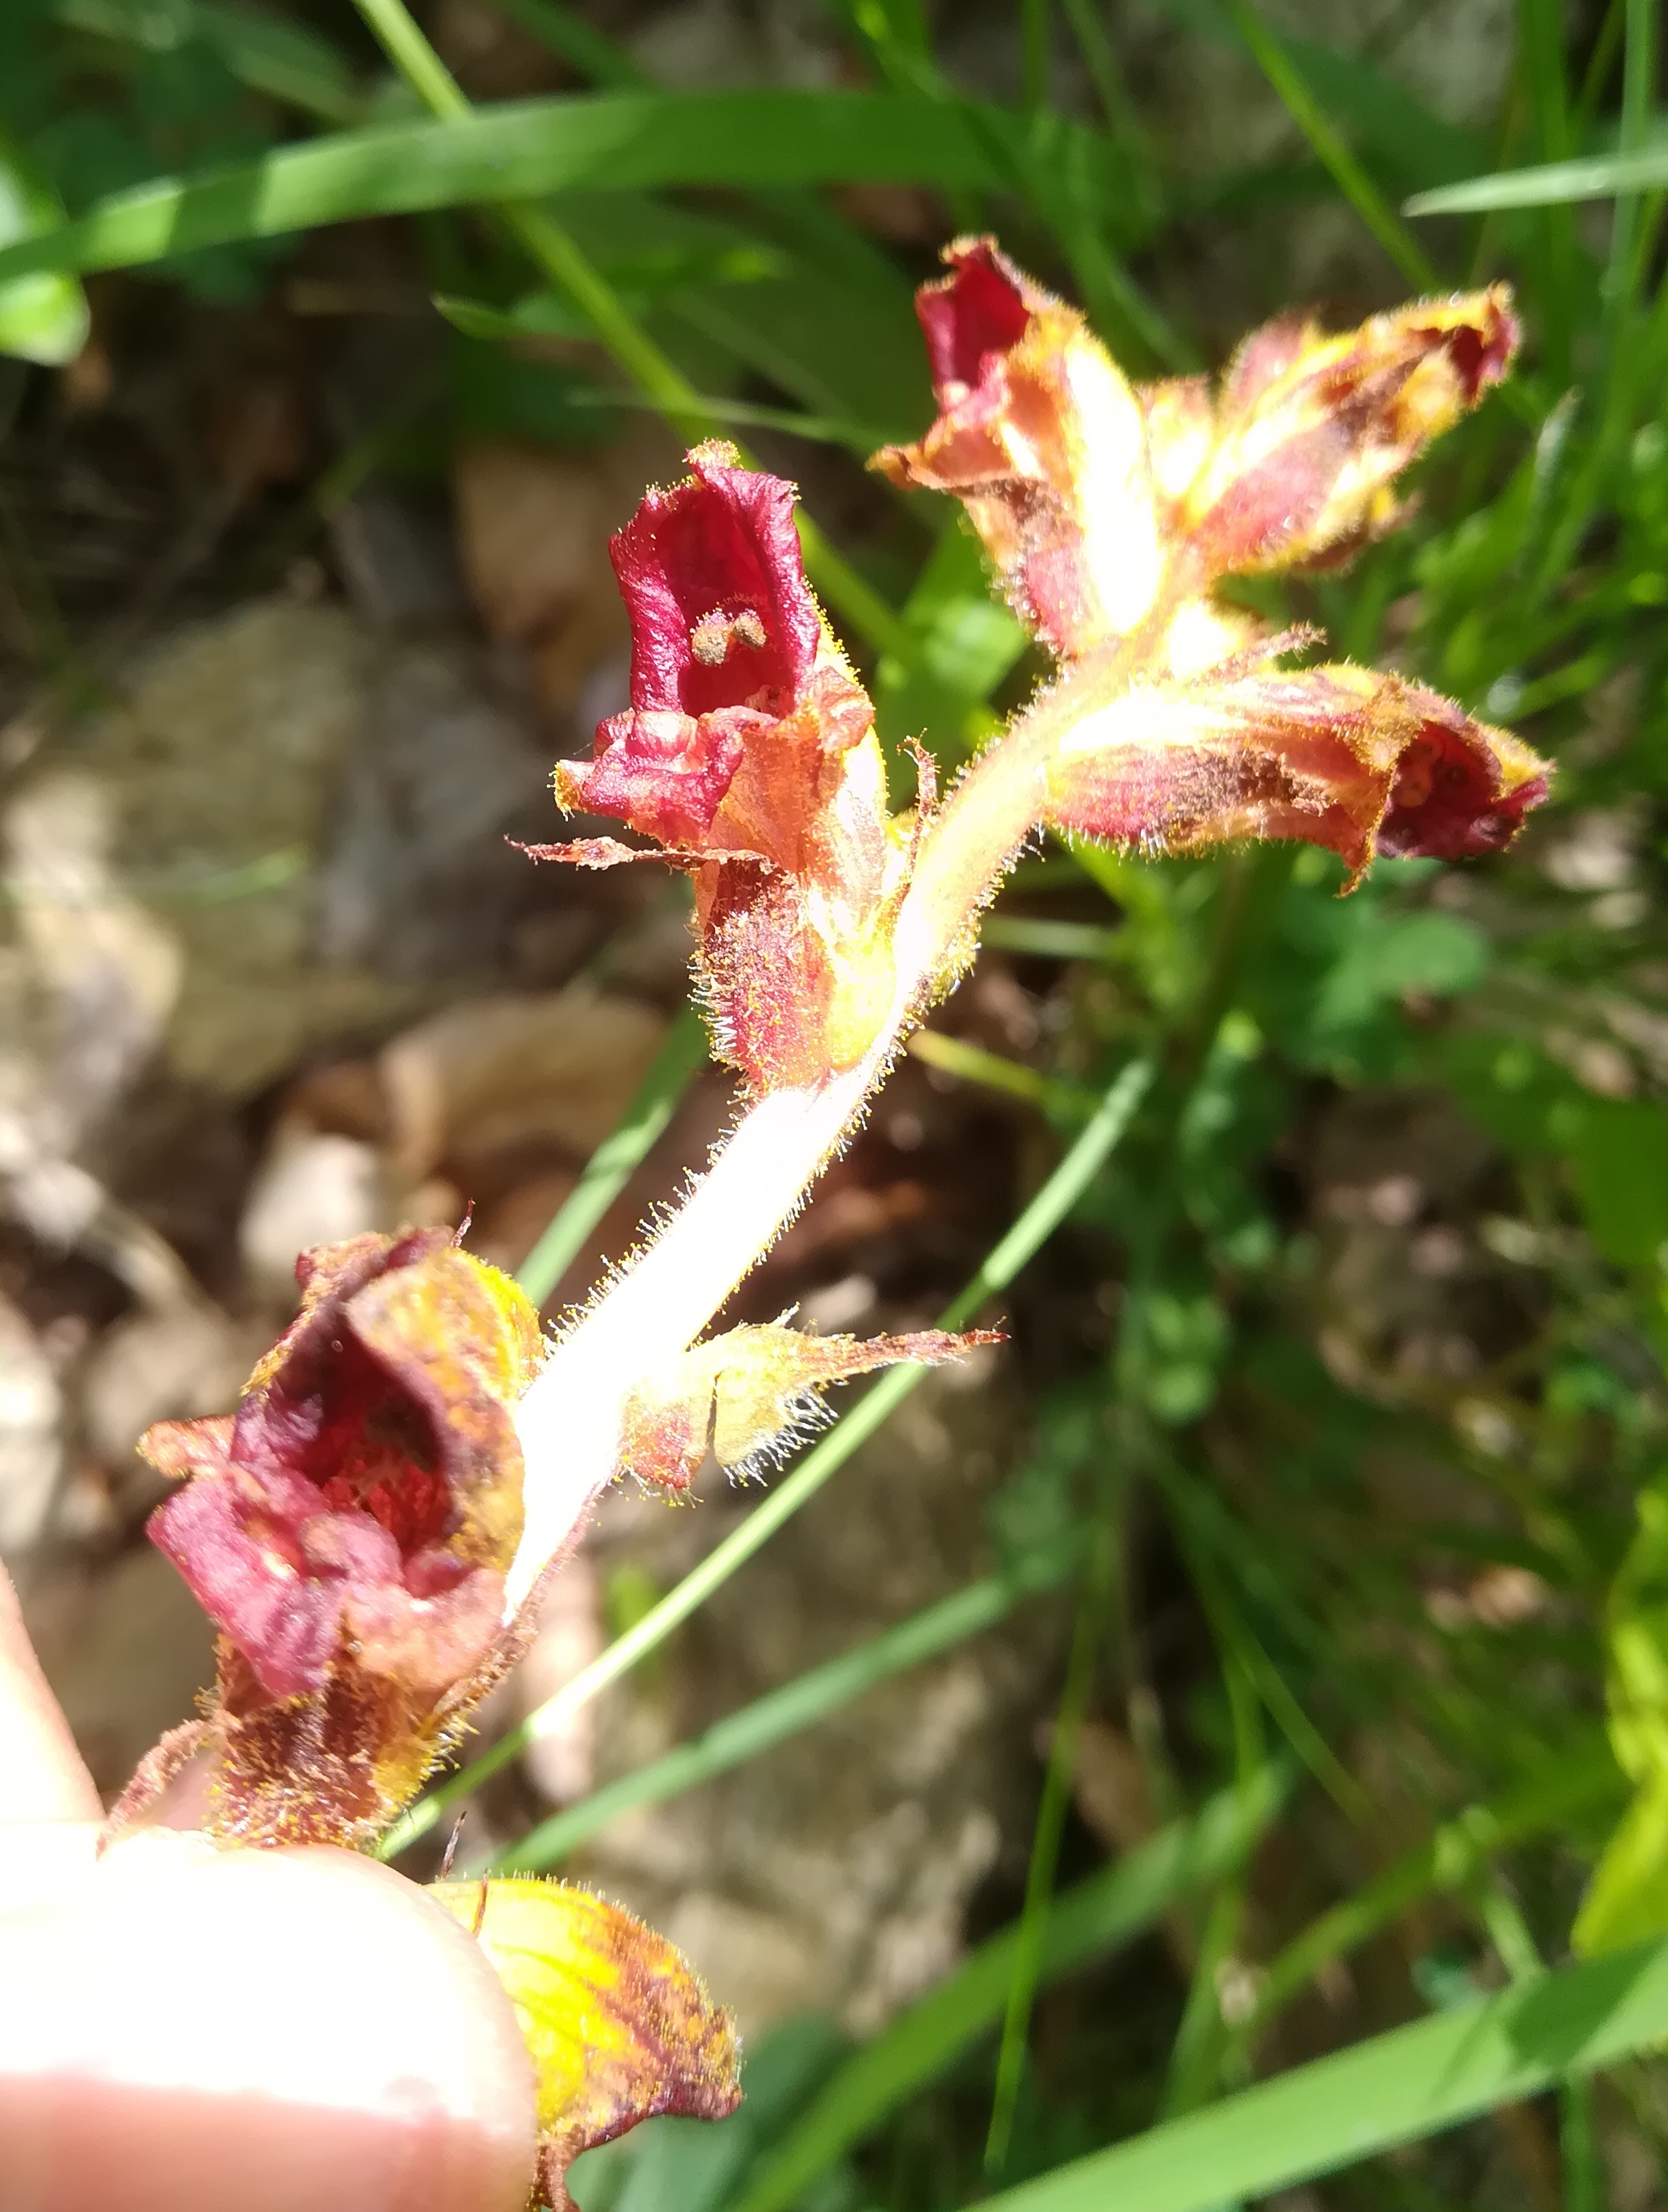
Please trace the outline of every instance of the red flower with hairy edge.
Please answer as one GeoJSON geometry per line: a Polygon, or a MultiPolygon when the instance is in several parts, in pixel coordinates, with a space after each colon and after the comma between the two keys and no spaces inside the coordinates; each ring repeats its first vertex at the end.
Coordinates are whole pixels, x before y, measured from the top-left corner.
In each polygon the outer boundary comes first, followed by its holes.
{"type": "Polygon", "coordinates": [[[937,421],[917,444],[883,448],[870,463],[898,484],[955,492],[961,497],[1022,618],[1054,653],[1067,658],[1134,629],[1154,606],[1163,566],[1155,510],[1146,478],[1144,426],[1138,400],[1076,311],[1033,283],[987,238],[956,240],[943,252],[952,275],[917,292],[917,303],[940,410],[937,421]]]}
{"type": "MultiPolygon", "coordinates": [[[[505,1581],[522,1527],[521,1464],[512,1409],[543,1357],[536,1313],[510,1279],[458,1249],[449,1231],[418,1230],[395,1238],[370,1234],[303,1255],[296,1270],[305,1294],[298,1316],[255,1370],[234,1417],[157,1425],[141,1446],[159,1470],[189,1480],[153,1516],[149,1529],[220,1629],[220,1692],[206,1732],[216,1755],[217,1825],[246,1840],[343,1839],[381,1825],[409,1796],[437,1753],[445,1728],[481,1691],[500,1652],[505,1581]]],[[[143,1770],[123,1811],[130,1816],[166,1775],[143,1770]]]]}
{"type": "Polygon", "coordinates": [[[1373,317],[1356,330],[1327,337],[1312,321],[1282,319],[1247,338],[1230,366],[1213,408],[1201,380],[1185,380],[1180,411],[1164,385],[1145,392],[1155,474],[1174,503],[1165,523],[1192,548],[1208,575],[1337,564],[1401,520],[1404,511],[1392,484],[1431,439],[1447,430],[1507,374],[1521,335],[1505,288],[1417,304],[1373,317]],[[1189,419],[1181,441],[1164,446],[1181,412],[1189,419]]]}
{"type": "Polygon", "coordinates": [[[1057,742],[1048,769],[1049,818],[1057,828],[1158,850],[1185,850],[1242,836],[1303,838],[1339,852],[1357,878],[1374,852],[1458,860],[1502,847],[1547,792],[1550,770],[1527,747],[1420,687],[1344,665],[1285,672],[1276,663],[1306,636],[1275,637],[1246,611],[1215,599],[1210,586],[1228,574],[1335,565],[1401,519],[1393,480],[1432,439],[1507,374],[1519,336],[1505,288],[1399,308],[1332,337],[1298,317],[1275,321],[1245,342],[1219,389],[1199,376],[1131,391],[1075,312],[1034,285],[986,240],[960,240],[945,251],[952,274],[917,295],[941,413],[923,440],[876,454],[874,463],[897,483],[954,491],[961,498],[1018,608],[1069,669],[1141,629],[1139,678],[1084,711],[1057,742]]]}
{"type": "Polygon", "coordinates": [[[860,1058],[885,1017],[893,986],[888,929],[907,875],[909,836],[890,816],[871,705],[825,624],[804,575],[789,483],[738,466],[734,449],[716,441],[694,449],[684,482],[649,494],[610,549],[633,628],[631,707],[600,724],[591,760],[558,763],[554,783],[562,808],[612,816],[657,844],[646,854],[602,837],[531,850],[592,866],[658,857],[694,873],[700,980],[721,1052],[745,1073],[755,1093],[813,1081],[860,1058]]]}
{"type": "Polygon", "coordinates": [[[1105,708],[1086,715],[1058,747],[1048,769],[1048,821],[1059,830],[1123,845],[1179,853],[1235,837],[1298,838],[1338,853],[1357,881],[1375,852],[1460,860],[1503,846],[1547,791],[1545,764],[1507,732],[1475,723],[1441,696],[1396,678],[1344,664],[1289,672],[1268,667],[1228,680],[1133,686],[1105,708]]]}

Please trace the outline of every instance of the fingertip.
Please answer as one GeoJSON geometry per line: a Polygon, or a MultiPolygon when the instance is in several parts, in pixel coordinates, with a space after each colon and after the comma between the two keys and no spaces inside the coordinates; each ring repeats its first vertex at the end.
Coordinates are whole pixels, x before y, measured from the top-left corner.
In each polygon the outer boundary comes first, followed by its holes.
{"type": "MultiPolygon", "coordinates": [[[[480,2162],[452,2192],[435,2196],[433,2212],[523,2212],[537,2150],[536,2086],[532,2063],[513,2007],[495,1972],[473,1936],[414,1883],[374,1861],[341,1850],[319,1848],[278,1855],[318,1887],[313,1904],[333,1919],[342,1945],[358,1947],[374,1974],[363,2040],[355,2046],[367,2057],[362,2079],[367,2100],[388,2093],[396,2103],[425,2097],[430,2081],[441,2090],[448,2116],[464,2130],[480,2162]]],[[[240,1867],[269,1863],[267,1854],[238,1854],[240,1867]]]]}
{"type": "Polygon", "coordinates": [[[3,1563],[0,1563],[0,1824],[94,1822],[103,1817],[100,1800],[57,1701],[46,1682],[26,1629],[15,1593],[3,1563]]]}
{"type": "Polygon", "coordinates": [[[115,1850],[76,1908],[42,1911],[12,1966],[8,2007],[0,2008],[0,2142],[17,2212],[79,2212],[119,2203],[126,2212],[522,2212],[532,2177],[536,2131],[531,2066],[507,1998],[470,1936],[397,1875],[343,1851],[226,1852],[203,1860],[192,1838],[157,1837],[115,1850]],[[9,2034],[4,2014],[29,2024],[9,2034]]]}

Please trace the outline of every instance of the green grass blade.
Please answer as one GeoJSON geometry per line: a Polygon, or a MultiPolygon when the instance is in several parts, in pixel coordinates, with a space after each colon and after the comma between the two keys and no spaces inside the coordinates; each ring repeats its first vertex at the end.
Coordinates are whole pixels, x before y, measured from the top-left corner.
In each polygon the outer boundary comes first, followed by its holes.
{"type": "Polygon", "coordinates": [[[170,7],[145,6],[143,0],[52,0],[52,15],[69,28],[155,52],[198,40],[215,52],[232,76],[249,88],[331,124],[350,124],[361,118],[367,106],[346,60],[329,42],[302,26],[247,9],[215,5],[209,0],[176,0],[170,7]]]}
{"type": "MultiPolygon", "coordinates": [[[[1216,1887],[1204,1921],[1182,2018],[1173,2046],[1158,2117],[1167,2119],[1207,2102],[1215,2087],[1223,2044],[1222,1975],[1241,1948],[1246,1907],[1246,1869],[1242,1864],[1230,1870],[1216,1887]]],[[[1219,1648],[1234,1740],[1237,1787],[1253,1789],[1265,1758],[1260,1710],[1254,1692],[1230,1650],[1219,1648]]]]}
{"type": "Polygon", "coordinates": [[[1219,1569],[1243,1577],[1248,1554],[1241,1530],[1210,1487],[1193,1480],[1181,1466],[1159,1460],[1156,1477],[1177,1518],[1178,1534],[1217,1633],[1297,1756],[1351,1823],[1362,1824],[1372,1815],[1371,1799],[1334,1753],[1220,1579],[1219,1569]]]}
{"type": "Polygon", "coordinates": [[[1236,2033],[1235,2042],[1246,2045],[1328,1964],[1353,1952],[1415,1904],[1433,1893],[1462,1890],[1492,1859],[1532,1837],[1568,1826],[1583,1812],[1621,1801],[1625,1786],[1603,1741],[1586,1756],[1559,1759],[1550,1775],[1540,1777],[1495,1804],[1474,1806],[1437,1829],[1428,1842],[1361,1889],[1321,1914],[1277,1954],[1262,1977],[1255,2011],[1236,2033]]]}
{"type": "Polygon", "coordinates": [[[927,1030],[917,1032],[909,1041],[910,1055],[955,1079],[977,1084],[1055,1115],[1068,1123],[1081,1122],[1094,1112],[1098,1100],[1092,1087],[1051,1076],[1035,1068],[940,1031],[927,1030]]]}
{"type": "Polygon", "coordinates": [[[1668,186],[1668,143],[1656,143],[1638,150],[1552,163],[1471,179],[1416,195],[1404,203],[1404,213],[1414,216],[1556,205],[1633,194],[1668,186]]]}
{"type": "Polygon", "coordinates": [[[1005,2166],[1027,2057],[1030,2019],[1042,1969],[1059,1854],[1077,1761],[1077,1742],[1093,1688],[1096,1662],[1112,1597],[1116,1555],[1110,1500],[1105,1499],[1101,1525],[1092,1532],[1089,1563],[1081,1593],[1066,1674],[1049,1750],[1044,1784],[1034,1826],[1021,1917],[1015,1935],[1013,1969],[1007,1994],[984,2160],[986,2172],[998,2178],[1005,2166]]]}
{"type": "Polygon", "coordinates": [[[594,84],[621,90],[647,87],[652,80],[630,55],[582,16],[555,0],[496,0],[501,12],[594,84]]]}
{"type": "Polygon", "coordinates": [[[1654,2044],[1668,2033],[1668,1941],[1550,1972],[1483,2002],[1464,2005],[1290,2071],[1227,2100],[986,2201],[1004,2212],[1205,2212],[1323,2175],[1540,2092],[1568,2074],[1583,2075],[1654,2044]]]}
{"type": "MultiPolygon", "coordinates": [[[[1519,72],[1526,90],[1541,155],[1550,163],[1570,160],[1575,149],[1564,59],[1562,10],[1558,0],[1518,0],[1519,72]]],[[[1566,207],[1554,207],[1544,222],[1545,314],[1548,328],[1547,350],[1560,385],[1568,379],[1575,280],[1577,240],[1573,219],[1566,207]]]]}
{"type": "MultiPolygon", "coordinates": [[[[344,132],[275,150],[257,161],[196,178],[168,177],[100,201],[83,218],[0,253],[0,281],[45,268],[77,271],[139,265],[186,250],[373,216],[513,201],[568,191],[633,191],[686,185],[762,189],[845,183],[1007,185],[1014,161],[1003,155],[1024,124],[1000,108],[982,109],[891,92],[741,91],[574,95],[494,106],[442,120],[417,118],[344,132]]],[[[1051,137],[1052,155],[1113,185],[1122,163],[1107,140],[1080,125],[1058,125],[1051,137]]]]}
{"type": "Polygon", "coordinates": [[[680,1794],[756,1757],[840,1709],[881,1681],[921,1664],[996,1624],[1022,1600],[1067,1580],[1081,1553],[1081,1539],[1074,1533],[1067,1543],[1053,1545],[1019,1561],[1007,1571],[974,1583],[829,1662],[812,1669],[712,1726],[701,1735],[550,1817],[494,1862],[493,1871],[542,1871],[552,1866],[622,1813],[680,1794]]]}
{"type": "Polygon", "coordinates": [[[663,1133],[692,1078],[708,1056],[705,1026],[693,1006],[680,1012],[618,1126],[590,1158],[578,1183],[517,1272],[522,1287],[537,1305],[544,1303],[630,1176],[663,1133]]]}
{"type": "MultiPolygon", "coordinates": [[[[1020,1939],[1016,1925],[981,1944],[958,1969],[847,2060],[739,2196],[730,2212],[789,2212],[821,2174],[924,2086],[941,2075],[1003,2017],[1020,1939]]],[[[1193,1818],[1174,1822],[1112,1867],[1064,1892],[1053,1901],[1042,1948],[1040,1978],[1052,1979],[1146,1932],[1181,1896],[1227,1874],[1242,1861],[1279,1808],[1289,1783],[1289,1769],[1271,1763],[1251,1790],[1228,1790],[1214,1798],[1193,1818]]]]}
{"type": "Polygon", "coordinates": [[[1098,962],[1122,959],[1129,951],[1125,932],[1091,924],[997,915],[984,923],[980,940],[993,948],[1066,961],[1085,960],[1098,962]]]}
{"type": "Polygon", "coordinates": [[[1376,175],[1396,179],[1404,188],[1453,181],[1477,171],[1486,155],[1486,141],[1477,132],[1439,115],[1396,77],[1361,54],[1345,52],[1311,39],[1283,33],[1278,42],[1322,112],[1362,158],[1370,157],[1376,175]]]}
{"type": "MultiPolygon", "coordinates": [[[[543,274],[556,295],[576,306],[614,359],[678,434],[693,447],[715,428],[702,411],[699,395],[676,364],[657,345],[570,230],[546,207],[524,193],[494,198],[500,222],[543,274]]],[[[402,0],[355,0],[355,4],[395,64],[448,135],[485,118],[478,117],[402,0]]],[[[849,561],[826,540],[807,512],[798,509],[796,520],[808,574],[837,614],[882,650],[908,653],[913,641],[899,619],[849,561]]]]}
{"type": "MultiPolygon", "coordinates": [[[[1624,161],[1647,151],[1657,71],[1657,25],[1661,0],[1626,0],[1623,87],[1618,149],[1618,157],[1624,161]]],[[[1604,336],[1612,386],[1616,381],[1616,351],[1641,274],[1635,265],[1641,211],[1636,193],[1620,193],[1612,216],[1612,229],[1604,300],[1604,336]]]]}
{"type": "Polygon", "coordinates": [[[1050,0],[1020,0],[1022,103],[1028,112],[1040,113],[1049,109],[1051,95],[1052,24],[1050,0]]]}
{"type": "MultiPolygon", "coordinates": [[[[585,1705],[657,1648],[810,1498],[919,1384],[926,1370],[918,1366],[898,1366],[882,1377],[748,1517],[640,1621],[532,1715],[403,1814],[379,1845],[379,1856],[391,1857],[431,1829],[449,1805],[515,1759],[539,1732],[585,1705]]],[[[1006,1287],[1069,1212],[1125,1133],[1154,1078],[1153,1062],[1142,1059],[1125,1067],[1106,1093],[1098,1109],[1034,1198],[938,1321],[941,1328],[960,1328],[991,1297],[1006,1287]]]]}
{"type": "Polygon", "coordinates": [[[1109,128],[1129,146],[1143,155],[1137,171],[1142,188],[1149,194],[1154,191],[1150,151],[1101,13],[1101,0],[1063,0],[1063,9],[1109,128]]]}
{"type": "Polygon", "coordinates": [[[446,121],[461,120],[473,113],[471,104],[401,0],[355,0],[355,6],[399,71],[432,113],[446,121]]]}
{"type": "Polygon", "coordinates": [[[1398,268],[1415,285],[1428,292],[1442,289],[1438,272],[1337,132],[1283,44],[1264,22],[1248,0],[1228,0],[1234,21],[1272,88],[1348,201],[1398,268]]]}
{"type": "MultiPolygon", "coordinates": [[[[0,281],[0,353],[47,365],[58,365],[73,359],[85,344],[91,325],[90,309],[82,286],[71,276],[49,272],[39,272],[9,282],[0,281]]],[[[48,231],[62,221],[63,209],[52,188],[17,149],[0,135],[0,242],[23,240],[48,231]]]]}
{"type": "MultiPolygon", "coordinates": [[[[865,458],[886,440],[886,434],[876,426],[702,393],[698,396],[704,416],[716,423],[773,429],[811,443],[835,445],[865,458]]],[[[447,320],[470,336],[483,331],[495,338],[501,334],[485,319],[495,311],[476,309],[476,303],[437,297],[434,304],[447,320]]],[[[578,392],[570,396],[567,404],[603,412],[614,410],[658,411],[647,397],[634,398],[614,391],[591,392],[578,392]]]]}
{"type": "Polygon", "coordinates": [[[1574,120],[1578,131],[1592,122],[1622,42],[1625,24],[1625,0],[1609,0],[1596,36],[1592,40],[1581,85],[1575,102],[1574,120]]]}
{"type": "Polygon", "coordinates": [[[1585,2078],[1566,2079],[1560,2092],[1560,2148],[1565,2191],[1563,2212],[1604,2212],[1606,2199],[1605,2174],[1596,2128],[1591,2086],[1585,2078]]]}

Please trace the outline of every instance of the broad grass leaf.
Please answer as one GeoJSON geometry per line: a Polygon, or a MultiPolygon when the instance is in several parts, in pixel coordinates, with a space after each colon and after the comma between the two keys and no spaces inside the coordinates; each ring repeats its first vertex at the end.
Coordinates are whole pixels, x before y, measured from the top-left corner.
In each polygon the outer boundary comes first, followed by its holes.
{"type": "MultiPolygon", "coordinates": [[[[84,290],[72,276],[42,270],[0,283],[0,352],[46,365],[60,365],[81,352],[90,330],[90,315],[84,290]]],[[[62,224],[64,210],[53,191],[19,150],[0,137],[0,246],[39,235],[62,224]]]]}
{"type": "Polygon", "coordinates": [[[1369,2039],[1271,2081],[985,2201],[992,2212],[1205,2212],[1355,2165],[1377,2154],[1655,2045],[1668,2030],[1668,1942],[1606,1955],[1516,1984],[1506,1992],[1369,2039]]]}
{"type": "Polygon", "coordinates": [[[1664,1771],[1641,1789],[1609,1839],[1588,1886],[1571,1934],[1571,1947],[1582,1956],[1607,1953],[1668,1933],[1668,1771],[1664,1771]]]}
{"type": "MultiPolygon", "coordinates": [[[[0,252],[0,281],[45,268],[76,270],[138,265],[190,249],[370,216],[582,191],[640,191],[687,185],[767,189],[846,182],[998,187],[1010,183],[1022,120],[999,108],[973,108],[893,93],[747,91],[566,97],[497,105],[458,120],[412,119],[320,137],[201,178],[167,177],[106,201],[46,244],[21,244],[0,252]]],[[[1062,121],[1042,144],[1026,143],[1030,161],[1071,160],[1115,190],[1119,157],[1101,135],[1062,121]]]]}
{"type": "Polygon", "coordinates": [[[1418,194],[1407,202],[1404,212],[1416,216],[1562,204],[1659,190],[1668,184],[1668,143],[1659,143],[1634,152],[1612,154],[1474,177],[1418,194]]]}

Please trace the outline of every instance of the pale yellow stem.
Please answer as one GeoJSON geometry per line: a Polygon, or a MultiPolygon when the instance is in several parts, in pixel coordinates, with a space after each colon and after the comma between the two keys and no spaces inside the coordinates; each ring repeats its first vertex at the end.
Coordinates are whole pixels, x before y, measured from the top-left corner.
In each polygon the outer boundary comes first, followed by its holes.
{"type": "Polygon", "coordinates": [[[922,1011],[971,961],[980,914],[1044,811],[1046,758],[1063,732],[1105,703],[1127,682],[1128,652],[1077,670],[1050,689],[968,769],[927,830],[895,931],[896,985],[886,1021],[861,1062],[811,1088],[775,1091],[747,1111],[678,1208],[586,1314],[563,1335],[521,1403],[517,1418],[527,1468],[525,1529],[507,1592],[513,1612],[617,1468],[622,1407],[626,1393],[677,1356],[705,1328],[735,1286],[763,1255],[856,1123],[922,1011]]]}

